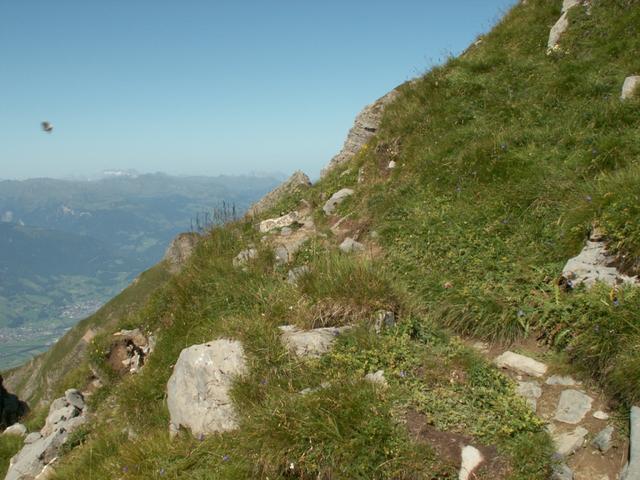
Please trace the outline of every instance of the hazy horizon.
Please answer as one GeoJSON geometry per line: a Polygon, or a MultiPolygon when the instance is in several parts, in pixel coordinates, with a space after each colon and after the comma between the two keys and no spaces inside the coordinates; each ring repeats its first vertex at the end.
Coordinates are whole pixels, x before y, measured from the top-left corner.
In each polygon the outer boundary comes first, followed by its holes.
{"type": "Polygon", "coordinates": [[[288,173],[300,168],[313,177],[338,152],[358,110],[398,85],[418,75],[450,54],[459,54],[481,33],[485,32],[516,0],[465,1],[447,5],[443,2],[411,0],[390,4],[379,0],[306,4],[289,0],[273,4],[258,2],[128,2],[90,3],[73,0],[60,3],[36,2],[6,2],[0,6],[0,40],[4,65],[0,83],[3,101],[0,123],[1,178],[11,179],[84,176],[112,168],[185,175],[241,174],[252,171],[277,171],[288,173]],[[52,122],[54,131],[46,133],[39,128],[42,121],[52,122]]]}

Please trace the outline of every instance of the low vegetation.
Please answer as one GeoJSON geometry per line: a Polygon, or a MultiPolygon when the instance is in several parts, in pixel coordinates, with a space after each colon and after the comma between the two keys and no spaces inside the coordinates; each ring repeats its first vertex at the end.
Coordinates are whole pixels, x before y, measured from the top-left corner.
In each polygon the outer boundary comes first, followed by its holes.
{"type": "Polygon", "coordinates": [[[553,466],[551,441],[542,424],[515,392],[513,383],[463,343],[466,336],[504,343],[529,337],[549,344],[624,406],[640,400],[640,325],[637,314],[640,296],[634,288],[561,289],[557,281],[566,259],[578,253],[594,223],[603,228],[625,271],[636,274],[640,249],[637,194],[640,112],[638,100],[619,101],[622,79],[638,70],[639,37],[640,11],[633,1],[611,0],[594,1],[590,11],[571,12],[571,28],[562,39],[562,50],[546,56],[547,32],[559,15],[560,2],[530,0],[515,7],[477,46],[401,88],[399,98],[387,108],[379,134],[351,161],[308,189],[285,199],[264,218],[295,208],[303,198],[313,210],[319,234],[297,254],[292,266],[309,265],[310,269],[294,286],[286,281],[287,268],[274,264],[273,253],[261,242],[253,223],[246,219],[215,228],[204,236],[187,268],[167,282],[149,282],[154,288],[147,301],[121,315],[113,329],[137,327],[158,333],[157,348],[139,375],[122,377],[110,372],[106,359],[108,336],[94,339],[89,357],[106,384],[90,398],[95,420],[78,435],[57,468],[56,478],[93,480],[171,478],[270,479],[424,479],[456,477],[455,463],[425,431],[456,435],[492,449],[496,461],[477,473],[477,478],[547,479],[553,466]],[[181,349],[221,337],[239,339],[247,352],[250,373],[234,385],[233,396],[242,423],[238,431],[196,439],[186,432],[169,441],[165,386],[181,349]],[[278,326],[287,324],[309,327],[354,325],[323,358],[302,360],[288,354],[280,342],[278,326]],[[347,185],[357,192],[337,208],[369,248],[363,255],[343,255],[320,207],[326,196],[347,185]],[[379,310],[393,311],[399,322],[377,334],[371,324],[379,310]],[[233,267],[232,258],[249,245],[258,245],[259,255],[244,268],[233,267]],[[383,369],[388,387],[365,382],[364,376],[383,369]],[[365,181],[356,182],[361,169],[365,181]]]}

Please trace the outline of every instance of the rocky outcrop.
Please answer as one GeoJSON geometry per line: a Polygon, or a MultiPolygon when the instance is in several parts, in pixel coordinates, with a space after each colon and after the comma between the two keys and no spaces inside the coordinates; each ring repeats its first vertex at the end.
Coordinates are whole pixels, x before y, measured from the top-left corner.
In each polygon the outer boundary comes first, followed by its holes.
{"type": "Polygon", "coordinates": [[[51,405],[45,424],[41,431],[29,434],[25,439],[25,445],[19,453],[12,458],[5,480],[32,480],[41,477],[43,471],[56,461],[62,446],[67,440],[71,433],[86,422],[86,409],[83,396],[77,389],[66,390],[65,396],[54,401],[51,405]]]}
{"type": "Polygon", "coordinates": [[[174,274],[179,273],[193,253],[200,237],[197,233],[191,232],[178,234],[172,241],[166,251],[163,259],[168,263],[170,272],[174,274]]]}
{"type": "Polygon", "coordinates": [[[282,333],[281,339],[286,348],[292,353],[300,357],[318,357],[330,350],[335,339],[342,333],[350,329],[352,327],[335,327],[321,328],[309,330],[302,330],[294,326],[288,325],[279,327],[282,333]]]}
{"type": "Polygon", "coordinates": [[[361,149],[377,132],[386,106],[396,99],[398,93],[396,88],[373,103],[365,107],[357,116],[353,126],[349,132],[342,149],[330,162],[321,173],[321,177],[324,177],[328,172],[352,159],[361,149]]]}
{"type": "Polygon", "coordinates": [[[638,92],[640,88],[640,76],[630,76],[625,79],[623,85],[621,95],[621,100],[626,100],[631,98],[635,96],[638,92]]]}
{"type": "Polygon", "coordinates": [[[275,207],[282,198],[288,195],[307,189],[311,184],[309,177],[301,171],[295,171],[288,179],[275,189],[267,194],[259,201],[249,208],[247,215],[252,217],[260,214],[275,207]]]}
{"type": "Polygon", "coordinates": [[[237,415],[229,394],[232,385],[235,379],[247,373],[246,360],[242,344],[236,340],[220,339],[203,344],[194,345],[183,350],[180,354],[167,385],[167,402],[170,415],[170,434],[175,435],[181,426],[188,428],[197,439],[209,434],[233,430],[238,426],[237,415]]]}
{"type": "Polygon", "coordinates": [[[274,252],[276,264],[285,264],[293,261],[295,255],[302,247],[306,242],[317,234],[315,224],[310,215],[300,219],[299,223],[300,227],[294,230],[283,231],[278,235],[272,238],[265,238],[265,241],[271,242],[274,252]]]}
{"type": "Polygon", "coordinates": [[[132,330],[122,330],[114,334],[108,357],[108,362],[112,369],[119,374],[130,373],[137,373],[143,366],[147,358],[152,352],[155,347],[155,339],[152,335],[146,336],[137,328],[132,330]]]}

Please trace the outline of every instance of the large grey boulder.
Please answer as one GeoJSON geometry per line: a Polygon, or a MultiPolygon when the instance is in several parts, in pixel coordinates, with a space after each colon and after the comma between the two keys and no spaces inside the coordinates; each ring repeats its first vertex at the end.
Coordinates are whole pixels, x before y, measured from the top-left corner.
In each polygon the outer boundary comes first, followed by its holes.
{"type": "Polygon", "coordinates": [[[571,424],[577,424],[581,422],[587,413],[591,410],[593,399],[584,393],[577,390],[569,389],[561,393],[554,419],[561,422],[571,424]]]}
{"type": "Polygon", "coordinates": [[[495,359],[494,362],[498,367],[513,371],[519,374],[523,374],[535,377],[540,377],[544,376],[547,370],[547,366],[544,364],[526,356],[515,353],[510,351],[506,351],[495,359]]]}
{"type": "Polygon", "coordinates": [[[250,216],[256,216],[275,207],[281,199],[287,195],[293,194],[307,189],[311,184],[309,177],[301,171],[296,171],[284,182],[266,195],[259,201],[249,208],[247,215],[250,216]]]}
{"type": "Polygon", "coordinates": [[[640,407],[635,406],[631,408],[630,425],[630,438],[629,461],[621,478],[621,480],[635,480],[640,479],[640,407]]]}
{"type": "Polygon", "coordinates": [[[43,471],[55,461],[59,455],[61,446],[67,441],[69,435],[87,421],[83,395],[78,390],[68,390],[67,395],[52,402],[45,424],[41,431],[29,434],[25,439],[23,448],[12,459],[5,480],[32,480],[36,478],[42,478],[43,471]],[[68,397],[77,405],[82,405],[81,409],[69,403],[68,397]]]}
{"type": "Polygon", "coordinates": [[[398,92],[396,88],[373,103],[367,106],[358,114],[341,150],[338,154],[334,156],[327,166],[321,171],[321,177],[323,177],[336,167],[345,163],[352,159],[373,136],[377,133],[385,108],[398,97],[398,92]]]}
{"type": "Polygon", "coordinates": [[[174,274],[178,273],[182,270],[193,253],[197,244],[201,237],[196,232],[188,232],[177,235],[172,241],[166,251],[164,257],[169,266],[169,271],[174,274]]]}
{"type": "Polygon", "coordinates": [[[349,196],[353,195],[354,191],[348,188],[343,188],[332,195],[327,201],[323,207],[323,210],[326,215],[329,215],[333,213],[338,205],[344,201],[349,196]]]}
{"type": "Polygon", "coordinates": [[[318,357],[330,350],[335,339],[342,333],[352,327],[331,327],[308,330],[302,330],[294,326],[288,325],[279,327],[282,333],[281,339],[286,348],[292,353],[301,357],[318,357]]]}
{"type": "Polygon", "coordinates": [[[640,76],[630,76],[625,79],[623,85],[621,95],[621,99],[624,100],[634,97],[638,91],[640,87],[640,76]]]}
{"type": "Polygon", "coordinates": [[[170,415],[170,433],[175,434],[181,426],[189,429],[196,438],[209,434],[237,429],[238,423],[236,411],[229,395],[230,390],[234,381],[247,373],[246,360],[242,344],[237,340],[219,339],[205,344],[195,345],[182,350],[167,385],[167,402],[170,415]]]}

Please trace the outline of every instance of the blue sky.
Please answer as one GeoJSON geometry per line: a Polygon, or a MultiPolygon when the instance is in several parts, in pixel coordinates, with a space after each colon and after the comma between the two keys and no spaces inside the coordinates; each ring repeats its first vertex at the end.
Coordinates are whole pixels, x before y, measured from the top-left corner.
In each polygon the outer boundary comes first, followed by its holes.
{"type": "Polygon", "coordinates": [[[0,0],[0,178],[87,175],[111,168],[133,168],[143,172],[162,171],[175,174],[236,174],[254,171],[276,171],[287,173],[299,168],[315,176],[340,147],[359,109],[399,84],[422,73],[450,53],[459,54],[478,34],[486,32],[515,1],[508,0],[413,1],[348,0],[315,2],[300,0],[225,1],[205,0],[14,1],[0,0]],[[51,120],[55,128],[50,136],[39,129],[41,120],[51,120]]]}

